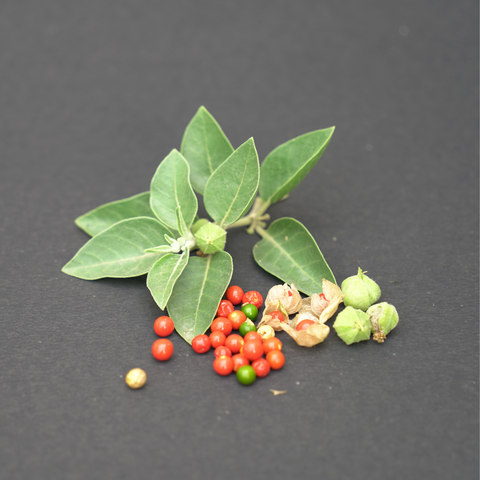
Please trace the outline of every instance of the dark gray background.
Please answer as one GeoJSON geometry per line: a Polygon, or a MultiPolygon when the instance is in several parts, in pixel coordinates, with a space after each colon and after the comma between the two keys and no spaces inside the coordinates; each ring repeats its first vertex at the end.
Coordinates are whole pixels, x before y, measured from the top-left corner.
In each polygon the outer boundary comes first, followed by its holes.
{"type": "MultiPolygon", "coordinates": [[[[477,479],[478,473],[478,5],[473,0],[319,1],[206,0],[120,1],[85,0],[79,1],[0,1],[0,207],[0,479],[258,478],[301,479],[477,479]],[[305,350],[283,336],[286,368],[246,388],[233,378],[219,378],[211,369],[212,356],[197,356],[176,333],[172,338],[176,354],[168,363],[155,362],[150,353],[153,320],[160,314],[145,285],[145,278],[88,282],[61,274],[60,269],[88,239],[72,220],[98,205],[147,190],[157,165],[172,148],[179,148],[185,126],[202,103],[215,116],[236,148],[253,135],[261,159],[278,144],[312,130],[336,125],[333,140],[317,166],[288,200],[269,209],[273,219],[292,215],[308,227],[340,282],[361,267],[382,286],[382,300],[395,304],[402,320],[382,346],[372,341],[348,347],[332,332],[323,345],[305,350]],[[146,369],[149,380],[144,390],[131,391],[124,384],[124,375],[135,365],[146,369]],[[270,388],[289,390],[286,395],[272,396],[270,388]]],[[[250,251],[259,237],[232,230],[227,247],[235,263],[233,282],[265,294],[277,281],[255,265],[250,251]]]]}

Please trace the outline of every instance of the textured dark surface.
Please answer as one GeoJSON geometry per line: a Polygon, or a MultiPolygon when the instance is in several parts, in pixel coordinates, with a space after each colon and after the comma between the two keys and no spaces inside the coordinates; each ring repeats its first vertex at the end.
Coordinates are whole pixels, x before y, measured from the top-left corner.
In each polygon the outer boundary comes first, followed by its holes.
{"type": "MultiPolygon", "coordinates": [[[[0,3],[0,479],[248,478],[477,480],[478,476],[478,7],[475,1],[232,1],[4,1],[0,3]],[[151,357],[152,325],[159,312],[145,285],[145,278],[88,282],[64,275],[59,270],[89,238],[72,223],[77,216],[101,204],[145,191],[158,164],[172,148],[179,148],[185,126],[202,103],[216,117],[235,148],[253,135],[261,159],[277,145],[304,132],[336,125],[336,132],[323,158],[289,199],[270,208],[272,219],[291,215],[307,225],[339,281],[363,268],[382,286],[382,300],[395,304],[402,320],[382,346],[371,341],[348,347],[332,332],[322,346],[304,350],[283,336],[286,367],[247,388],[212,373],[212,357],[196,356],[179,336],[174,334],[175,357],[161,365],[151,357]],[[123,383],[126,372],[137,365],[148,371],[147,387],[131,392],[123,383]],[[270,389],[289,390],[286,395],[272,396],[270,389]]],[[[232,230],[226,246],[235,259],[234,283],[265,294],[277,281],[255,265],[250,250],[259,237],[232,230]]]]}

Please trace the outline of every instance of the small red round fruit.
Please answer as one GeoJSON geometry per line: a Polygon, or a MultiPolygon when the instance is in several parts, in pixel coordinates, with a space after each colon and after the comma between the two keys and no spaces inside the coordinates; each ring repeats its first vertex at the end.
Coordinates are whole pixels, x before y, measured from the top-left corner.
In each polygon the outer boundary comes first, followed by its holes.
{"type": "Polygon", "coordinates": [[[215,331],[219,331],[223,332],[226,336],[230,334],[233,328],[232,323],[231,321],[224,317],[217,317],[212,323],[211,327],[211,331],[213,332],[215,331]]]}
{"type": "Polygon", "coordinates": [[[283,313],[277,310],[270,313],[268,314],[273,318],[277,319],[281,322],[283,322],[285,321],[285,317],[283,313]]]}
{"type": "Polygon", "coordinates": [[[227,300],[229,300],[233,305],[237,305],[241,303],[243,298],[244,293],[242,289],[240,287],[236,286],[232,286],[227,289],[227,290],[225,295],[227,300]]]}
{"type": "Polygon", "coordinates": [[[211,343],[209,338],[206,334],[202,334],[195,337],[194,337],[191,344],[193,349],[196,353],[205,353],[209,351],[211,347],[211,343]]]}
{"type": "Polygon", "coordinates": [[[161,337],[166,337],[173,333],[174,329],[174,322],[170,317],[166,316],[160,316],[155,320],[154,325],[154,330],[157,335],[161,337]]]}
{"type": "Polygon", "coordinates": [[[257,341],[263,345],[263,340],[261,336],[255,331],[250,331],[245,334],[244,339],[245,342],[250,341],[257,341]]]}
{"type": "Polygon", "coordinates": [[[152,348],[152,354],[154,358],[160,361],[165,361],[170,359],[173,354],[174,348],[172,343],[167,339],[158,339],[153,343],[152,348]]]}
{"type": "Polygon", "coordinates": [[[232,352],[231,351],[228,347],[224,346],[220,346],[214,349],[214,356],[217,358],[222,356],[226,356],[230,357],[232,356],[232,352]]]}
{"type": "Polygon", "coordinates": [[[233,364],[233,368],[234,372],[238,372],[236,371],[242,366],[249,365],[249,360],[242,354],[239,354],[239,353],[232,356],[233,364]]]}
{"type": "Polygon", "coordinates": [[[217,310],[216,316],[219,317],[228,317],[228,316],[234,309],[233,303],[228,300],[222,300],[217,310]]]}
{"type": "Polygon", "coordinates": [[[270,337],[272,338],[265,339],[263,342],[264,353],[267,354],[271,351],[274,350],[281,350],[282,348],[282,344],[281,342],[278,338],[274,337],[270,337]]]}
{"type": "Polygon", "coordinates": [[[244,341],[243,337],[237,334],[232,334],[227,337],[226,336],[225,346],[230,349],[230,351],[234,354],[239,353],[242,346],[243,346],[244,342],[244,341]]]}
{"type": "Polygon", "coordinates": [[[222,346],[225,344],[226,335],[223,332],[219,331],[213,331],[210,335],[209,337],[211,344],[212,347],[215,348],[222,346]]]}
{"type": "Polygon", "coordinates": [[[259,358],[252,363],[252,366],[256,373],[257,377],[261,378],[266,377],[269,373],[271,368],[270,365],[267,360],[263,358],[259,358]]]}
{"type": "Polygon", "coordinates": [[[285,358],[283,354],[280,350],[273,350],[266,354],[266,359],[272,369],[277,370],[281,369],[284,366],[285,362],[285,358]]]}
{"type": "Polygon", "coordinates": [[[216,373],[222,376],[226,376],[232,373],[234,367],[233,366],[233,361],[231,357],[225,356],[221,356],[217,358],[216,358],[213,363],[213,367],[216,373]]]}
{"type": "Polygon", "coordinates": [[[263,344],[262,344],[254,340],[252,341],[248,341],[244,343],[243,348],[243,354],[249,361],[254,361],[262,357],[264,353],[263,344]]]}
{"type": "Polygon", "coordinates": [[[228,320],[230,320],[232,324],[233,329],[237,330],[239,329],[241,324],[246,321],[246,315],[240,310],[235,310],[228,315],[228,320]]]}
{"type": "Polygon", "coordinates": [[[242,301],[242,305],[249,304],[255,305],[258,308],[256,309],[260,308],[263,303],[263,298],[259,292],[257,291],[247,291],[243,296],[242,301]]]}
{"type": "Polygon", "coordinates": [[[296,329],[298,331],[306,330],[309,326],[314,324],[316,323],[312,320],[307,319],[302,321],[297,324],[296,329]]]}

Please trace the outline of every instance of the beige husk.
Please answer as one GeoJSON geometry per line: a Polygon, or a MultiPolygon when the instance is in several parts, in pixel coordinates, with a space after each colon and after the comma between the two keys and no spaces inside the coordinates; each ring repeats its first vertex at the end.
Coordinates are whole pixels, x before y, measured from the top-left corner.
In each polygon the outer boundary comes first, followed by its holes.
{"type": "Polygon", "coordinates": [[[271,301],[264,311],[263,317],[257,326],[266,325],[270,325],[274,330],[278,331],[283,330],[296,341],[297,345],[311,347],[323,342],[329,334],[330,328],[325,323],[328,319],[332,317],[337,310],[339,305],[343,300],[343,295],[339,287],[326,279],[322,279],[322,286],[323,292],[328,301],[328,305],[323,311],[316,306],[315,312],[312,306],[312,298],[309,297],[302,300],[299,312],[291,321],[287,318],[285,322],[280,322],[278,319],[271,317],[270,313],[276,310],[282,311],[283,305],[279,300],[271,301]],[[298,323],[306,319],[314,320],[315,324],[311,325],[306,329],[301,331],[296,331],[295,328],[298,323]]]}
{"type": "Polygon", "coordinates": [[[269,291],[265,300],[265,307],[267,308],[269,305],[278,301],[282,304],[287,314],[290,315],[298,312],[302,304],[302,299],[300,294],[293,283],[290,288],[286,282],[284,285],[279,285],[272,287],[269,291]]]}

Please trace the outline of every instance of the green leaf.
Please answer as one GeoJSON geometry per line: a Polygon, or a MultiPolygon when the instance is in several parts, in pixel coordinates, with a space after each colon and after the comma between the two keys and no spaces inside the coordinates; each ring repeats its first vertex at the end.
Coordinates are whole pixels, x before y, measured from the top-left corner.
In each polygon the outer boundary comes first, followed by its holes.
{"type": "Polygon", "coordinates": [[[90,235],[93,236],[97,234],[116,223],[122,220],[141,216],[156,217],[150,207],[150,192],[145,192],[128,198],[108,203],[98,207],[78,217],[75,221],[76,225],[90,235]]]}
{"type": "Polygon", "coordinates": [[[180,236],[185,237],[190,233],[191,233],[187,226],[186,225],[181,212],[181,206],[179,205],[176,210],[177,227],[178,233],[179,231],[180,236]]]}
{"type": "Polygon", "coordinates": [[[175,283],[184,270],[189,260],[189,251],[187,250],[180,254],[169,253],[158,260],[153,266],[149,272],[147,278],[147,285],[154,299],[162,311],[164,310],[173,290],[175,283]]]}
{"type": "Polygon", "coordinates": [[[293,218],[281,218],[272,223],[266,231],[261,231],[262,239],[254,246],[253,253],[256,261],[260,267],[289,284],[294,283],[298,290],[310,296],[322,292],[322,279],[325,278],[331,282],[336,283],[334,276],[312,236],[302,224],[293,218]]]}
{"type": "Polygon", "coordinates": [[[263,201],[272,204],[280,200],[297,186],[314,166],[322,155],[327,147],[333,134],[335,126],[326,129],[314,131],[295,138],[279,146],[267,155],[261,166],[260,191],[260,195],[263,201]]]}
{"type": "Polygon", "coordinates": [[[188,163],[185,159],[175,148],[160,164],[151,182],[150,199],[151,208],[160,221],[172,229],[177,229],[176,208],[181,205],[183,219],[188,228],[192,225],[197,212],[198,202],[189,180],[190,174],[190,169],[188,163]]]}
{"type": "Polygon", "coordinates": [[[215,170],[209,179],[205,187],[204,200],[206,210],[217,223],[222,227],[232,224],[246,213],[252,204],[258,189],[259,179],[259,170],[258,155],[252,137],[243,144],[215,170]]]}
{"type": "Polygon", "coordinates": [[[204,258],[192,256],[189,260],[188,264],[176,283],[167,306],[170,317],[174,320],[176,330],[189,344],[196,335],[205,333],[211,324],[213,320],[222,297],[229,284],[233,270],[233,264],[231,256],[226,252],[222,251],[204,258]]]}
{"type": "Polygon", "coordinates": [[[191,171],[191,180],[193,187],[198,193],[203,194],[207,180],[220,164],[233,153],[234,149],[217,122],[209,112],[202,106],[201,106],[186,128],[181,145],[181,152],[187,160],[190,165],[191,171]]]}
{"type": "Polygon", "coordinates": [[[149,217],[136,217],[118,222],[90,239],[62,269],[64,273],[84,279],[91,280],[107,277],[122,278],[138,276],[147,273],[153,265],[164,253],[157,254],[145,252],[146,249],[165,243],[164,235],[171,232],[157,220],[149,217]]]}

